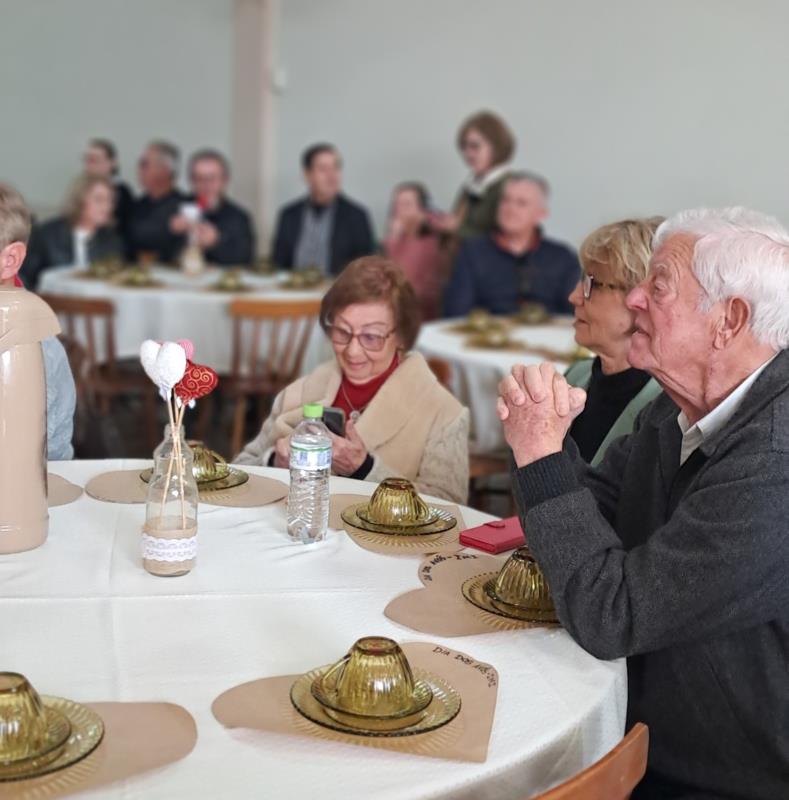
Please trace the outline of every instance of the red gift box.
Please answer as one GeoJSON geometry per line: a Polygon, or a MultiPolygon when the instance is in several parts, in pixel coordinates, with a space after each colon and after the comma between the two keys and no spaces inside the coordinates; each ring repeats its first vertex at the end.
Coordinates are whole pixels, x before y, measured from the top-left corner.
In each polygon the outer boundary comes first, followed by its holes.
{"type": "Polygon", "coordinates": [[[463,531],[458,537],[461,544],[495,554],[514,549],[527,543],[518,517],[511,517],[500,520],[495,520],[474,528],[463,531]]]}

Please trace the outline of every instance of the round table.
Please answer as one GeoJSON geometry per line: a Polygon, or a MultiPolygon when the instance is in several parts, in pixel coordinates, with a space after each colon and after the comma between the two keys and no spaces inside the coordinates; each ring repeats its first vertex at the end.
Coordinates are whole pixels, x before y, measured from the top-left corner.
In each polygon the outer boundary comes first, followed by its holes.
{"type": "MultiPolygon", "coordinates": [[[[357,546],[344,532],[331,532],[324,543],[306,547],[287,540],[283,504],[241,510],[200,505],[198,562],[190,575],[166,580],[146,574],[140,563],[140,532],[144,506],[104,503],[83,495],[76,503],[51,509],[49,540],[38,550],[0,557],[0,669],[23,671],[40,691],[84,701],[168,701],[182,704],[198,722],[198,742],[190,756],[165,768],[82,796],[130,800],[287,797],[292,800],[448,798],[523,799],[569,777],[607,752],[622,737],[626,705],[625,662],[601,662],[584,651],[561,629],[539,629],[447,639],[415,633],[388,620],[382,612],[390,598],[418,586],[418,558],[376,555],[357,546]],[[340,657],[354,640],[366,633],[440,643],[495,665],[500,677],[498,701],[486,763],[451,762],[381,750],[224,727],[211,716],[211,703],[223,691],[254,678],[302,672],[340,657]]],[[[51,462],[50,470],[80,485],[103,471],[143,467],[147,461],[51,462]]],[[[374,483],[331,478],[332,493],[372,493],[374,483]]],[[[287,471],[252,467],[251,471],[287,481],[287,471]]],[[[480,524],[488,516],[463,508],[468,525],[480,524]]]]}
{"type": "MultiPolygon", "coordinates": [[[[240,298],[287,302],[308,299],[321,299],[326,287],[317,290],[287,290],[279,287],[287,273],[267,276],[244,272],[242,281],[254,289],[237,293],[212,290],[222,273],[218,268],[209,268],[199,276],[190,277],[172,268],[153,266],[150,275],[163,286],[136,288],[119,286],[104,280],[87,278],[83,270],[68,266],[47,270],[42,274],[38,291],[42,293],[111,300],[115,307],[115,345],[117,358],[138,357],[141,342],[146,339],[165,340],[188,338],[194,342],[196,360],[222,373],[230,372],[232,348],[232,328],[228,307],[232,299],[240,298]]],[[[306,373],[331,356],[331,350],[320,328],[316,323],[305,354],[301,372],[306,373]]]]}
{"type": "MultiPolygon", "coordinates": [[[[499,383],[517,362],[527,364],[551,360],[559,371],[564,371],[570,362],[560,359],[546,359],[545,355],[518,349],[483,349],[467,346],[469,335],[452,330],[462,319],[436,321],[423,325],[416,347],[427,356],[439,357],[452,365],[452,392],[471,412],[471,451],[478,454],[496,453],[506,447],[501,425],[496,414],[496,401],[499,383]]],[[[571,319],[558,318],[549,324],[528,326],[516,325],[510,331],[511,338],[528,346],[547,349],[560,353],[570,353],[575,349],[574,332],[571,319]]]]}

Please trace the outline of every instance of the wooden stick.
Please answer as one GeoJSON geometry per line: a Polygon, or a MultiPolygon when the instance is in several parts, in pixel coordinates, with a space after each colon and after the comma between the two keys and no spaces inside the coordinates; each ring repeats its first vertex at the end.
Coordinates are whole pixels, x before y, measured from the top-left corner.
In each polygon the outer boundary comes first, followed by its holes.
{"type": "MultiPolygon", "coordinates": [[[[166,501],[167,493],[177,451],[177,439],[174,438],[174,446],[171,454],[165,483],[163,493],[159,519],[161,522],[166,501]]],[[[175,423],[170,398],[167,398],[166,403],[170,422],[171,436],[175,437],[176,433],[175,428],[175,423]]],[[[154,463],[154,471],[156,465],[154,463]]]]}
{"type": "Polygon", "coordinates": [[[182,529],[186,529],[184,489],[184,466],[182,457],[182,453],[180,445],[180,430],[186,406],[184,403],[177,412],[176,423],[176,439],[178,451],[178,462],[179,466],[178,473],[180,486],[182,529]]]}

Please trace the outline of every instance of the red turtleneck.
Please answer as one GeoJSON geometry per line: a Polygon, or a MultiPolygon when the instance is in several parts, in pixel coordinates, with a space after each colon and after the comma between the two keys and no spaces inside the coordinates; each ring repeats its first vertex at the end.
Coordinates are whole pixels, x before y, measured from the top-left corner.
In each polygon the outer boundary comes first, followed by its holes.
{"type": "Polygon", "coordinates": [[[363,384],[354,384],[343,374],[340,388],[333,402],[333,406],[344,410],[348,419],[354,410],[360,413],[367,407],[381,387],[400,364],[399,354],[395,354],[392,363],[382,374],[363,384]]]}

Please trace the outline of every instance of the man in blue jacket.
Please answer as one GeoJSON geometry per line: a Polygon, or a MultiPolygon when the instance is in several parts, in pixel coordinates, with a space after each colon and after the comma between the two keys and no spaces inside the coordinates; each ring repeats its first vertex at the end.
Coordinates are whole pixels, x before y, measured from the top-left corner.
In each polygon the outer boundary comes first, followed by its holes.
{"type": "Polygon", "coordinates": [[[494,314],[515,314],[523,302],[538,302],[553,314],[572,314],[573,308],[567,299],[580,278],[580,266],[575,252],[565,245],[544,236],[540,224],[547,216],[548,185],[543,178],[530,173],[519,172],[511,174],[504,187],[497,213],[497,230],[487,235],[467,240],[459,251],[445,295],[444,316],[455,317],[466,315],[474,308],[483,308],[494,314]]]}

